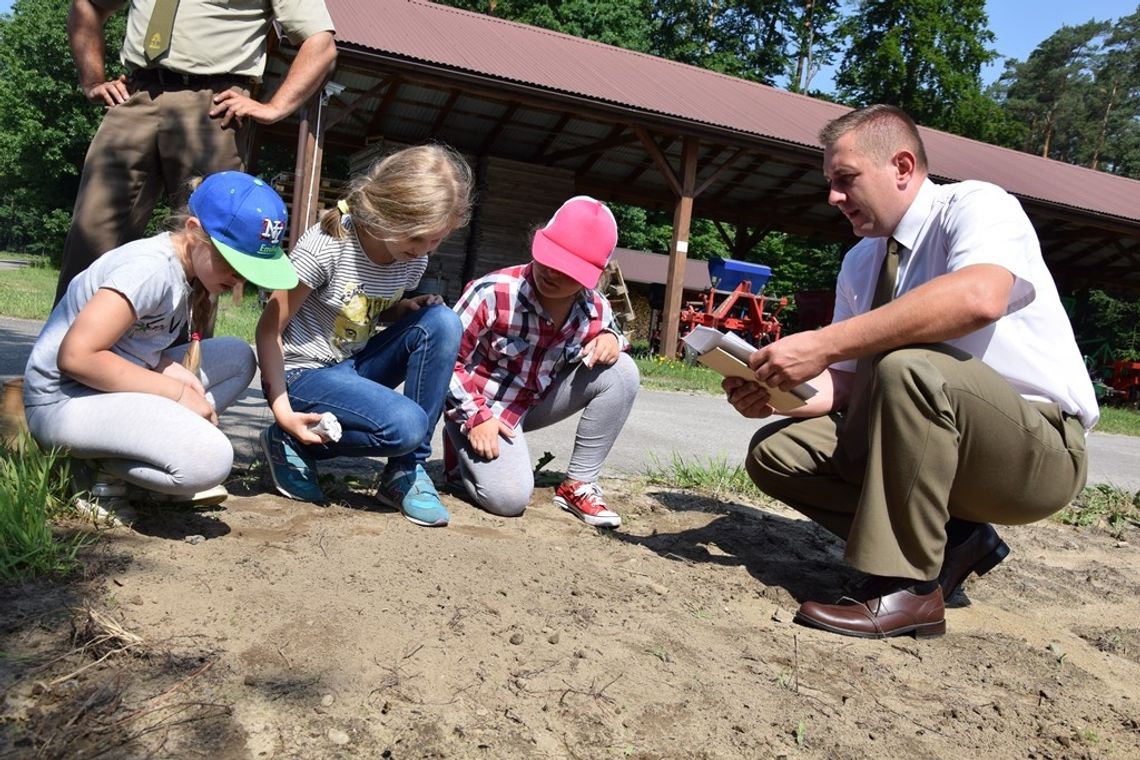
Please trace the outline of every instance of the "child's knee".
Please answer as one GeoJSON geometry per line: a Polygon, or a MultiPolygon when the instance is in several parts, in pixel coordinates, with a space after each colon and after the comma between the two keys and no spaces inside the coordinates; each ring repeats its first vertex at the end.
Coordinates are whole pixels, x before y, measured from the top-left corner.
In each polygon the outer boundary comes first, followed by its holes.
{"type": "Polygon", "coordinates": [[[427,415],[423,409],[409,400],[408,403],[393,405],[391,423],[392,437],[391,446],[399,451],[393,455],[400,455],[412,452],[420,445],[431,432],[427,415]]]}
{"type": "Polygon", "coordinates": [[[486,511],[501,517],[517,517],[522,515],[529,504],[533,491],[533,486],[529,487],[516,485],[508,488],[498,487],[484,488],[476,486],[478,505],[486,511]]]}
{"type": "Polygon", "coordinates": [[[453,342],[457,349],[463,330],[462,324],[458,315],[450,308],[443,304],[437,304],[427,308],[421,320],[421,325],[436,339],[442,341],[453,342]]]}

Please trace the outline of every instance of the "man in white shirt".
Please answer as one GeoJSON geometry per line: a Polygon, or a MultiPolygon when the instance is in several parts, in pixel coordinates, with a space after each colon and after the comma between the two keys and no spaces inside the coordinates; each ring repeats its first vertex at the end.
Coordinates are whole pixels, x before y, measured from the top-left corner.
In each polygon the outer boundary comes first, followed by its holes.
{"type": "Polygon", "coordinates": [[[846,540],[847,562],[870,576],[860,591],[836,604],[802,603],[796,621],[839,634],[872,638],[900,635],[933,636],[945,631],[944,605],[970,573],[981,575],[1000,563],[1010,551],[989,523],[1018,524],[1041,520],[1068,504],[1084,485],[1087,467],[1085,434],[1099,418],[1095,395],[1032,226],[1016,199],[997,186],[975,181],[939,186],[928,180],[925,150],[914,122],[897,107],[878,105],[850,112],[828,124],[820,133],[830,202],[846,215],[860,241],[845,257],[837,283],[834,321],[822,329],[790,335],[755,352],[750,361],[758,382],[725,379],[729,402],[746,417],[771,416],[766,385],[787,389],[808,380],[821,391],[788,420],[763,427],[752,440],[746,466],[756,484],[846,540]]]}

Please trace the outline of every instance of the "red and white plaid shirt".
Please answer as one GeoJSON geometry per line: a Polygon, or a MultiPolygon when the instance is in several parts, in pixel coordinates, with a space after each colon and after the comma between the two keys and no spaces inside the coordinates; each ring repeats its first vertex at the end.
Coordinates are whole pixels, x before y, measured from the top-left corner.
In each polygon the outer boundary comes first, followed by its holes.
{"type": "Polygon", "coordinates": [[[629,343],[616,327],[608,300],[596,290],[583,288],[561,329],[557,329],[538,299],[531,272],[531,263],[495,271],[469,284],[454,309],[459,315],[464,329],[449,391],[447,417],[457,422],[467,431],[495,416],[514,429],[525,412],[541,400],[559,373],[580,356],[583,346],[605,329],[615,334],[623,351],[629,343]]]}

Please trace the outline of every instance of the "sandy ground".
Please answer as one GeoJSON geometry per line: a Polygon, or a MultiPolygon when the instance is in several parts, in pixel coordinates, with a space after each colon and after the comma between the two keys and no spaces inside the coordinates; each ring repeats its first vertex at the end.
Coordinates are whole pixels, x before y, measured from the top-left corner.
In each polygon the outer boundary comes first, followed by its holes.
{"type": "Polygon", "coordinates": [[[799,600],[830,597],[858,579],[842,563],[841,545],[781,505],[717,499],[628,480],[605,483],[626,524],[615,533],[593,530],[552,506],[550,487],[539,489],[525,517],[501,520],[447,496],[454,520],[447,529],[422,529],[360,495],[325,509],[269,495],[256,477],[235,481],[224,509],[147,513],[132,530],[114,529],[85,554],[83,576],[63,585],[41,583],[3,591],[0,597],[0,757],[184,757],[587,758],[1140,757],[1140,606],[1137,601],[1140,536],[1133,528],[1121,536],[1049,522],[1001,531],[1014,552],[1007,561],[953,600],[946,637],[863,642],[807,629],[790,622],[799,600]]]}

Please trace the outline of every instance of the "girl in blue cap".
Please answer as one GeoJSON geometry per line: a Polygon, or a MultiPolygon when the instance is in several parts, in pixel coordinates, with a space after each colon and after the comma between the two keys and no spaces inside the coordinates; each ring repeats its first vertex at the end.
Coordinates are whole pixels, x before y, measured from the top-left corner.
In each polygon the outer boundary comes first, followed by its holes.
{"type": "Polygon", "coordinates": [[[472,182],[469,166],[457,153],[436,144],[403,149],[382,159],[350,183],[346,196],[299,239],[290,254],[301,281],[296,289],[272,294],[257,329],[257,344],[264,390],[276,421],[262,432],[261,441],[277,491],[291,498],[318,503],[326,500],[317,478],[316,460],[345,456],[387,457],[377,496],[382,503],[399,509],[411,522],[425,526],[445,526],[450,518],[423,466],[431,452],[431,437],[442,410],[461,332],[458,318],[437,295],[406,295],[418,286],[431,254],[452,231],[464,225],[470,213],[472,182]],[[339,421],[343,437],[335,440],[312,430],[312,425],[330,412],[339,421]]]}
{"type": "Polygon", "coordinates": [[[171,218],[170,231],[127,244],[105,254],[74,279],[48,319],[31,352],[25,374],[24,399],[29,431],[41,446],[66,448],[75,459],[92,460],[100,471],[91,490],[102,513],[126,515],[127,485],[139,487],[161,500],[217,503],[227,496],[220,484],[230,473],[233,455],[232,445],[217,426],[219,414],[247,388],[255,369],[254,353],[242,339],[224,337],[200,341],[200,369],[194,373],[181,364],[190,345],[172,345],[190,331],[199,332],[213,320],[212,296],[250,282],[262,288],[287,289],[296,285],[297,276],[280,246],[288,212],[278,195],[260,180],[235,170],[208,176],[191,194],[186,208],[171,218]]]}

